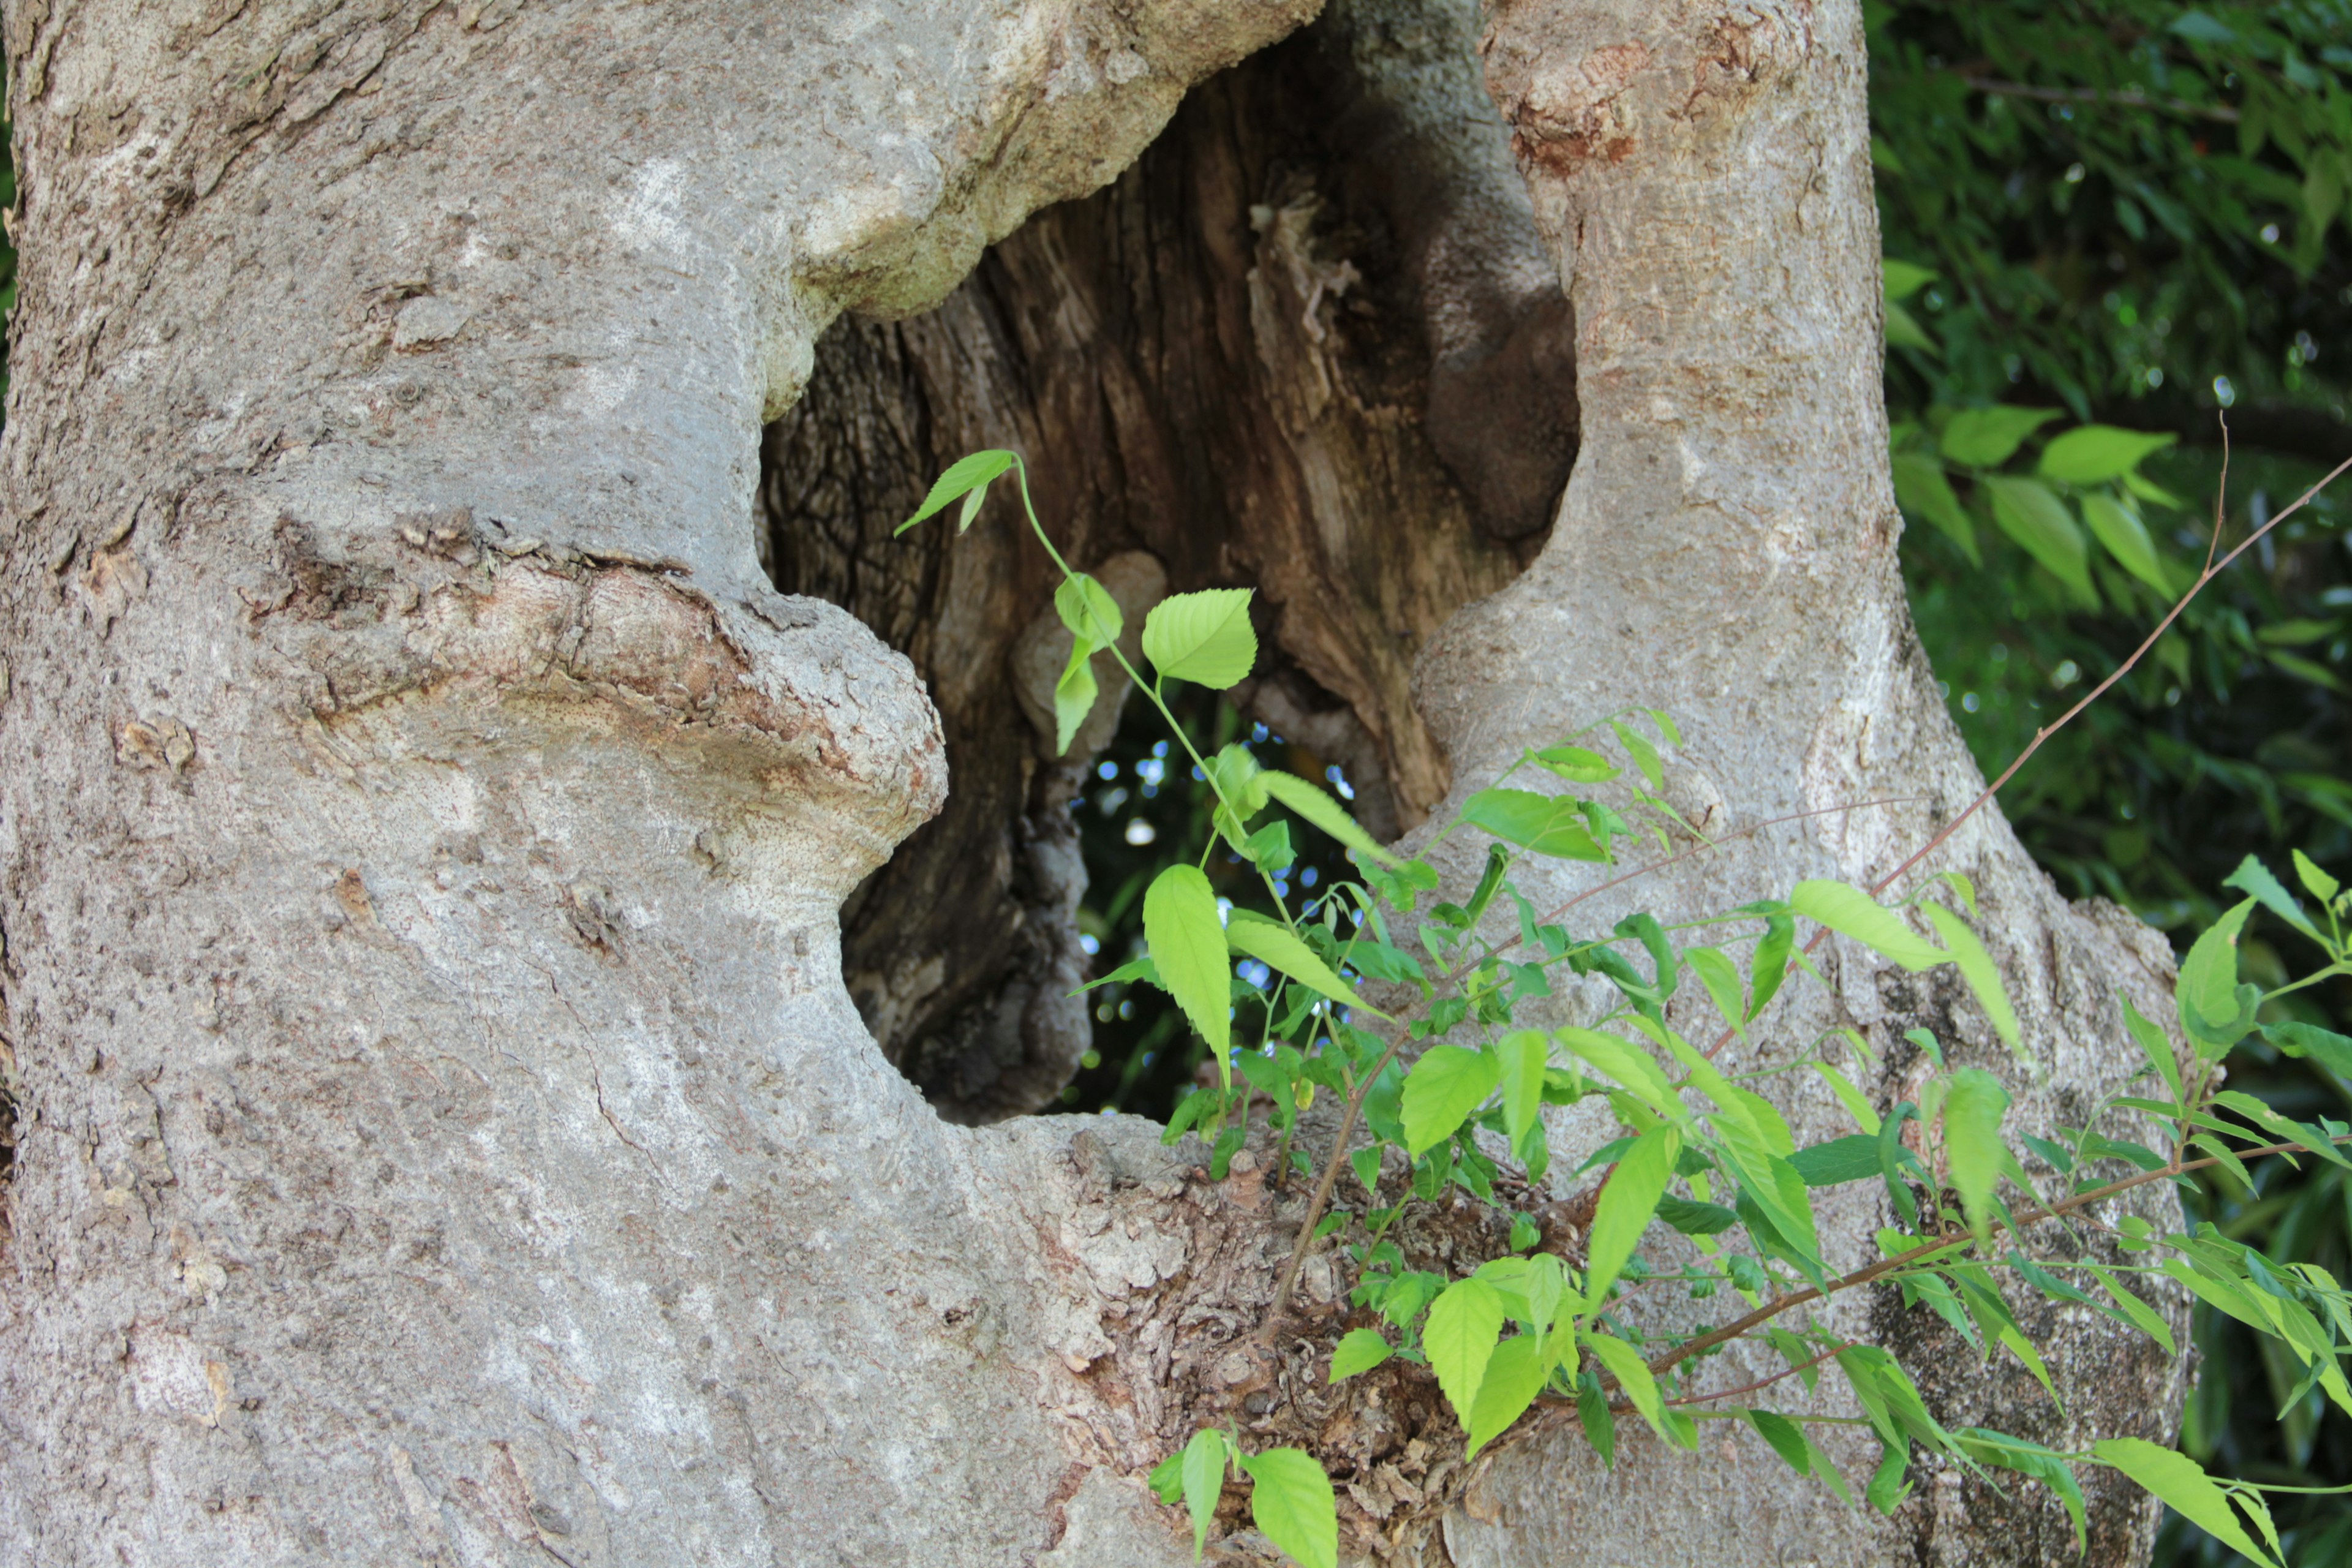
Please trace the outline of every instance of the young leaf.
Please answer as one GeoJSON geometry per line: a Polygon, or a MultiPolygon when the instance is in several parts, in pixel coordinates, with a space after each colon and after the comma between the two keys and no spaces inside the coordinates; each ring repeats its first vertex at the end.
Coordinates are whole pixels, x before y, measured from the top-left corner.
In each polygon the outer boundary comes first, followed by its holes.
{"type": "Polygon", "coordinates": [[[1414,1065],[1404,1081],[1402,1112],[1407,1152],[1414,1157],[1451,1137],[1471,1112],[1493,1092],[1497,1081],[1497,1064],[1492,1056],[1457,1047],[1439,1046],[1429,1048],[1414,1065]]]}
{"type": "Polygon", "coordinates": [[[2176,1104],[2183,1094],[2182,1078],[2172,1044],[2160,1028],[2139,1014],[2128,996],[2119,993],[2127,1029],[2168,1089],[2176,1104]]]}
{"type": "Polygon", "coordinates": [[[1360,1328],[1351,1331],[1342,1337],[1334,1350],[1328,1381],[1334,1384],[1380,1365],[1394,1354],[1393,1346],[1374,1329],[1360,1328]]]}
{"type": "Polygon", "coordinates": [[[1258,959],[1282,973],[1321,994],[1386,1020],[1390,1016],[1362,1000],[1305,942],[1277,922],[1237,910],[1232,914],[1223,935],[1233,952],[1258,959]]]}
{"type": "Polygon", "coordinates": [[[1992,468],[2006,463],[2027,437],[2060,414],[2060,410],[1997,405],[1992,407],[1965,410],[1956,414],[1943,430],[1939,443],[1943,456],[1951,461],[1970,468],[1992,468]]]}
{"type": "MultiPolygon", "coordinates": [[[[984,450],[958,460],[936,481],[920,508],[893,532],[902,533],[966,494],[983,492],[987,485],[1019,460],[1013,452],[1003,450],[984,450]]],[[[976,506],[968,504],[962,525],[968,526],[976,506]]]]}
{"type": "Polygon", "coordinates": [[[2022,1060],[2024,1055],[2018,1018],[2006,994],[1997,966],[1973,930],[1958,915],[1930,900],[1921,906],[2005,1045],[2022,1060]]]}
{"type": "Polygon", "coordinates": [[[1141,649],[1163,679],[1183,679],[1216,689],[1226,689],[1244,679],[1255,663],[1258,645],[1249,619],[1250,589],[1213,589],[1177,595],[1162,601],[1147,615],[1141,649]]]}
{"type": "Polygon", "coordinates": [[[1509,1427],[1527,1410],[1548,1379],[1551,1363],[1540,1335],[1521,1334],[1497,1345],[1486,1363],[1465,1425],[1467,1447],[1465,1458],[1474,1458],[1483,1447],[1509,1427]]]}
{"type": "Polygon", "coordinates": [[[2300,849],[2292,850],[2292,858],[2299,880],[2305,889],[2324,904],[2333,901],[2341,890],[2341,883],[2316,865],[2300,849]]]}
{"type": "Polygon", "coordinates": [[[1897,913],[1881,905],[1861,890],[1842,881],[1808,880],[1798,883],[1789,900],[1795,912],[1860,942],[1914,973],[1945,963],[1952,956],[1913,932],[1897,913]]]}
{"type": "Polygon", "coordinates": [[[2087,606],[2095,607],[2100,602],[2089,573],[2087,547],[2080,529],[2062,500],[2039,480],[1989,474],[1980,479],[1991,500],[1994,520],[2005,533],[2074,593],[2087,606]]]}
{"type": "Polygon", "coordinates": [[[1204,874],[1191,865],[1181,864],[1163,868],[1146,892],[1143,907],[1144,933],[1160,981],[1209,1047],[1222,1070],[1230,1047],[1230,994],[1226,936],[1218,918],[1215,897],[1204,874]]]}
{"type": "Polygon", "coordinates": [[[1666,1419],[1666,1411],[1654,1377],[1634,1346],[1607,1335],[1588,1332],[1581,1339],[1599,1363],[1617,1381],[1632,1404],[1670,1446],[1676,1443],[1676,1434],[1666,1419]]]}
{"type": "Polygon", "coordinates": [[[2168,598],[2174,594],[2172,577],[2137,512],[2101,490],[2080,496],[2082,513],[2094,536],[2127,572],[2168,598]]]}
{"type": "Polygon", "coordinates": [[[1558,1031],[1556,1038],[1569,1050],[1586,1060],[1658,1114],[1670,1119],[1684,1119],[1687,1114],[1654,1058],[1617,1035],[1570,1026],[1558,1031]]]}
{"type": "Polygon", "coordinates": [[[1740,979],[1737,966],[1727,955],[1714,947],[1696,947],[1684,950],[1681,956],[1701,982],[1727,1025],[1745,1037],[1745,1023],[1740,979]]]}
{"type": "Polygon", "coordinates": [[[1394,867],[1403,863],[1355,821],[1337,801],[1312,782],[1286,772],[1268,771],[1259,775],[1259,782],[1270,796],[1340,843],[1346,848],[1366,856],[1379,864],[1394,867]]]}
{"type": "Polygon", "coordinates": [[[1571,784],[1595,784],[1606,782],[1617,776],[1622,770],[1601,752],[1570,744],[1542,749],[1535,753],[1536,759],[1556,775],[1571,784]]]}
{"type": "Polygon", "coordinates": [[[2180,965],[2176,988],[2177,1006],[2183,1029],[2203,1056],[2235,1043],[2252,1026],[2252,1011],[2242,995],[2238,982],[2236,942],[2255,904],[2251,898],[2230,909],[2197,940],[2180,965]]]}
{"type": "Polygon", "coordinates": [[[1474,1276],[1457,1280],[1444,1289],[1431,1305],[1423,1332],[1423,1347],[1444,1395],[1465,1422],[1498,1340],[1505,1315],[1503,1300],[1492,1285],[1474,1276]]]}
{"type": "Polygon", "coordinates": [[[2088,424],[2063,433],[2050,442],[2042,454],[2037,468],[2043,477],[2063,483],[2078,485],[2100,484],[2121,478],[2151,454],[2174,443],[2179,438],[2171,433],[2145,433],[2110,426],[2088,424]]]}
{"type": "Polygon", "coordinates": [[[2179,1353],[2171,1330],[2163,1317],[2122,1282],[2112,1269],[2105,1266],[2094,1264],[2088,1266],[2126,1320],[2157,1342],[2169,1357],[2179,1353]]]}
{"type": "Polygon", "coordinates": [[[1647,739],[1621,721],[1612,720],[1611,728],[1654,792],[1663,788],[1663,769],[1655,749],[1647,739]]]}
{"type": "Polygon", "coordinates": [[[2173,1450],[2139,1438],[2119,1437],[2095,1441],[2091,1447],[2095,1458],[2117,1469],[2206,1532],[2265,1568],[2278,1568],[2278,1561],[2252,1541],[2221,1489],[2195,1461],[2173,1450]]]}
{"type": "Polygon", "coordinates": [[[1651,719],[1662,737],[1670,747],[1681,748],[1682,741],[1677,723],[1667,711],[1657,709],[1646,708],[1642,710],[1651,719]]]}
{"type": "Polygon", "coordinates": [[[1336,1500],[1331,1484],[1318,1461],[1298,1449],[1279,1448],[1241,1458],[1239,1462],[1254,1481],[1251,1502],[1253,1522],[1265,1537],[1303,1568],[1337,1568],[1336,1500]]]}
{"type": "Polygon", "coordinates": [[[1056,755],[1066,754],[1076,733],[1089,712],[1098,694],[1098,685],[1090,662],[1096,647],[1082,637],[1074,643],[1069,661],[1056,684],[1054,692],[1056,724],[1056,755]]]}
{"type": "Polygon", "coordinates": [[[1098,581],[1083,573],[1067,575],[1055,592],[1054,602],[1060,619],[1078,640],[1101,647],[1117,642],[1123,631],[1123,616],[1116,601],[1098,581]]]}
{"type": "Polygon", "coordinates": [[[1229,1440],[1221,1429],[1204,1428],[1197,1432],[1182,1452],[1181,1472],[1183,1496],[1194,1531],[1196,1561],[1200,1556],[1221,1495],[1230,1450],[1229,1440]]]}
{"type": "Polygon", "coordinates": [[[1751,957],[1750,980],[1750,997],[1746,1013],[1747,1021],[1753,1023],[1777,993],[1787,973],[1793,941],[1794,922],[1787,914],[1776,914],[1767,917],[1767,929],[1751,957]]]}
{"type": "Polygon", "coordinates": [[[2009,1156],[2001,1140],[2000,1123],[2011,1097],[1997,1079],[1979,1068],[1963,1068],[1952,1075],[1944,1110],[1945,1148],[1952,1185],[1959,1194],[1965,1214],[1980,1237],[1989,1226],[1989,1200],[2009,1156]]]}
{"type": "Polygon", "coordinates": [[[1504,1036],[1496,1045],[1507,1136],[1516,1142],[1534,1123],[1539,1110],[1549,1043],[1548,1037],[1537,1030],[1517,1030],[1504,1036]]]}
{"type": "Polygon", "coordinates": [[[1472,795],[1462,807],[1462,820],[1508,842],[1550,857],[1590,861],[1606,861],[1607,854],[1594,839],[1574,799],[1509,788],[1489,788],[1472,795]]]}
{"type": "Polygon", "coordinates": [[[2326,940],[2301,910],[2299,903],[2256,857],[2249,853],[2223,885],[2245,891],[2278,917],[2314,941],[2326,944],[2326,940]]]}
{"type": "Polygon", "coordinates": [[[1602,1191],[1589,1237],[1586,1294],[1592,1310],[1598,1310],[1606,1300],[1608,1289],[1635,1251],[1674,1173],[1681,1150],[1680,1129],[1666,1123],[1643,1133],[1624,1152],[1602,1191]]]}

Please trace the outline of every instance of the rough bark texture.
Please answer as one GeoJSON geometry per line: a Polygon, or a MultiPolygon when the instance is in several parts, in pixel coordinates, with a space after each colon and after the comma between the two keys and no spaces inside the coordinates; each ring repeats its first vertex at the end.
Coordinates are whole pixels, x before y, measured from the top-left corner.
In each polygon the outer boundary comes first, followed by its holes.
{"type": "MultiPolygon", "coordinates": [[[[1663,915],[1718,909],[1815,872],[1869,877],[1976,787],[1904,621],[1876,388],[1876,296],[1855,7],[1523,4],[1498,14],[1486,67],[1529,173],[1533,218],[1573,304],[1583,445],[1560,518],[1530,570],[1435,636],[1404,691],[1413,638],[1519,565],[1568,431],[1559,326],[1482,114],[1447,140],[1473,46],[1461,5],[1366,5],[1285,67],[1339,95],[1275,115],[1245,75],[1207,93],[1160,164],[1024,232],[935,317],[819,338],[840,310],[903,318],[938,301],[1028,212],[1106,183],[1160,130],[1182,89],[1305,21],[1311,4],[417,5],[15,7],[8,18],[26,267],[1,485],[0,926],[23,1108],[0,1284],[0,1563],[1178,1564],[1190,1550],[1134,1479],[1205,1416],[1318,1445],[1342,1473],[1347,1552],[1454,1564],[1687,1562],[2049,1563],[2072,1553],[2038,1497],[2006,1506],[1937,1474],[1891,1525],[1798,1492],[1753,1445],[1671,1459],[1636,1440],[1613,1477],[1545,1424],[1465,1472],[1432,1394],[1400,1369],[1335,1395],[1318,1386],[1342,1279],[1311,1259],[1297,1338],[1250,1352],[1297,1209],[1248,1158],[1218,1187],[1130,1118],[950,1126],[876,1048],[844,982],[837,910],[943,795],[942,726],[975,747],[973,814],[866,895],[871,910],[1066,924],[1074,873],[1049,830],[1053,767],[1015,744],[1043,586],[1006,531],[886,555],[871,530],[924,464],[986,441],[1055,455],[1040,503],[1132,592],[1254,579],[1287,662],[1255,699],[1318,706],[1386,777],[1401,829],[1534,740],[1637,700],[1684,717],[1675,798],[1711,826],[1888,793],[1934,797],[1761,837],[1643,891],[1663,915]],[[816,376],[832,392],[774,439],[769,554],[780,575],[846,602],[927,663],[939,692],[841,608],[769,588],[751,528],[759,429],[816,376]]],[[[1992,817],[1961,839],[2028,1023],[2038,1103],[2099,1092],[2120,1077],[2112,987],[2161,988],[2162,944],[2108,910],[2068,909],[1992,817]]],[[[970,1023],[1048,993],[1067,948],[957,947],[926,984],[876,915],[856,964],[867,1004],[946,1106],[975,1118],[1035,1099],[1055,1022],[970,1023]]],[[[1835,991],[1753,1047],[1764,1058],[1850,1022],[1906,1073],[1902,1030],[1924,1021],[1988,1064],[1996,1049],[1964,998],[1834,953],[1835,991]]],[[[2177,1370],[2063,1323],[2071,1422],[2156,1433],[2177,1398],[2177,1370]]],[[[2063,1436],[2040,1396],[1919,1342],[1948,1411],[2063,1436]]],[[[2101,1492],[2095,1561],[2131,1561],[2149,1512],[2101,1492]]],[[[1492,1237],[1435,1213],[1415,1245],[1467,1259],[1492,1237]]],[[[1860,1257],[1878,1214],[1863,1199],[1835,1215],[1833,1258],[1860,1257]]]]}
{"type": "Polygon", "coordinates": [[[845,969],[868,1027],[944,1115],[971,1121],[1038,1109],[1067,1081],[1090,1036],[1085,1004],[1066,995],[1086,974],[1069,917],[1084,883],[1067,805],[1108,725],[1054,759],[1047,700],[1068,640],[1048,606],[1054,574],[1006,496],[974,534],[890,535],[948,463],[981,447],[1013,447],[1033,458],[1040,512],[1081,567],[1138,551],[1164,568],[1171,592],[1233,584],[1259,588],[1269,661],[1240,698],[1259,718],[1347,767],[1368,823],[1388,837],[1419,821],[1448,786],[1446,763],[1409,696],[1413,658],[1447,615],[1509,582],[1538,545],[1573,457],[1573,377],[1565,303],[1475,61],[1472,7],[1421,3],[1342,5],[1305,32],[1205,83],[1133,169],[1099,195],[1045,212],[996,247],[938,310],[900,323],[843,321],[821,341],[809,394],[767,437],[761,491],[769,560],[779,587],[844,604],[915,660],[940,712],[955,787],[941,816],[919,832],[845,910],[845,969]]]}

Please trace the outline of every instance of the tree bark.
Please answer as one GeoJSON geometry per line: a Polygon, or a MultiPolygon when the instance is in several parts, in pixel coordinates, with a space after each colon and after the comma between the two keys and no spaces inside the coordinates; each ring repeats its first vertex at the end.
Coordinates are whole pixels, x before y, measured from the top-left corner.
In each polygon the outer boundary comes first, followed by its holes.
{"type": "MultiPolygon", "coordinates": [[[[1758,837],[1639,890],[1662,917],[1720,910],[1810,874],[1879,874],[1977,787],[1904,619],[1877,389],[1876,290],[1855,7],[1519,4],[1491,17],[1485,68],[1528,176],[1513,187],[1488,111],[1458,115],[1479,47],[1461,5],[1367,4],[1201,96],[1172,139],[1105,196],[1045,216],[960,279],[1032,211],[1103,186],[1161,130],[1184,89],[1306,21],[1312,4],[405,6],[18,7],[8,17],[25,272],[6,438],[0,796],[5,1033],[22,1074],[0,1307],[0,1563],[1177,1564],[1187,1544],[1136,1479],[1204,1418],[1313,1446],[1342,1479],[1345,1550],[1397,1563],[1754,1562],[1760,1531],[1823,1563],[2071,1559],[2052,1510],[1932,1476],[1892,1522],[1817,1505],[1750,1445],[1680,1461],[1633,1441],[1614,1477],[1544,1421],[1467,1471],[1434,1394],[1403,1374],[1322,1387],[1345,1282],[1329,1254],[1310,1258],[1294,1333],[1253,1348],[1299,1207],[1247,1152],[1220,1184],[1134,1118],[950,1125],[892,1064],[962,1121],[1036,1104],[1075,1038],[1055,1008],[1076,869],[1020,695],[1047,585],[1006,525],[886,552],[876,531],[940,458],[1003,441],[1035,454],[1047,520],[1134,596],[1231,580],[1263,585],[1281,659],[1251,700],[1327,724],[1408,830],[1537,740],[1637,700],[1683,718],[1670,793],[1709,830],[1889,794],[1930,797],[1758,837]],[[943,800],[951,810],[855,908],[845,984],[842,903],[943,800]],[[776,575],[859,612],[769,587],[751,521],[757,487],[776,575]],[[1573,480],[1547,541],[1548,491],[1581,427],[1573,480]]],[[[2163,944],[2108,909],[2066,907],[1989,814],[1941,861],[1975,877],[2028,1027],[2035,1104],[2078,1103],[2124,1078],[2112,991],[2161,992],[2163,944]]],[[[1828,1026],[1863,1030],[1899,1099],[1916,1024],[1990,1066],[1995,1047],[1965,997],[1832,953],[1833,984],[1741,1065],[1793,1060],[1828,1026]]],[[[2066,1423],[2158,1435],[2178,1398],[2178,1368],[2063,1322],[2066,1423]]],[[[1950,1415],[2064,1435],[2040,1395],[1964,1365],[1904,1315],[1857,1302],[1834,1319],[1901,1341],[1950,1415]]],[[[2094,1561],[2144,1556],[2150,1510],[2101,1491],[2094,1561]]],[[[1825,1229],[1857,1257],[1881,1215],[1857,1199],[1825,1229]]]]}

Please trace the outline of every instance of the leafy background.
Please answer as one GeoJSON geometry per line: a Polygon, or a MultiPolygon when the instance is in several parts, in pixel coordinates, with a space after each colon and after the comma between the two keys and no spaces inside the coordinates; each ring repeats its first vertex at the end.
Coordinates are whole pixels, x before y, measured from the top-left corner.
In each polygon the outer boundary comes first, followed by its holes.
{"type": "MultiPolygon", "coordinates": [[[[2352,451],[2352,0],[2283,0],[2193,6],[2147,0],[1869,0],[1874,144],[1890,293],[1886,392],[1900,453],[1946,477],[1953,508],[1906,487],[1905,562],[1916,618],[1963,734],[1989,775],[2143,638],[2166,605],[2150,578],[2176,584],[2204,559],[2222,485],[2221,415],[2233,436],[2219,532],[2227,549],[2352,451]],[[2177,437],[2113,485],[2050,479],[2048,442],[2086,424],[2177,437]],[[2015,450],[1986,463],[1954,458],[1954,421],[1996,406],[2050,412],[2015,450]],[[2102,490],[2133,511],[2158,561],[2137,574],[2086,526],[2085,496],[2102,490]],[[1993,501],[2040,484],[2058,509],[2034,524],[1993,501]]],[[[2150,659],[2022,770],[2002,799],[2022,841],[2071,894],[2115,899],[2186,944],[2226,903],[2221,882],[2248,852],[2279,864],[2293,845],[2343,876],[2352,870],[2352,486],[2315,502],[2204,594],[2150,659]]],[[[2295,1379],[2241,1328],[2200,1308],[2202,1375],[2189,1411],[2185,1447],[2213,1471],[2309,1487],[2352,1482],[2352,1424],[2314,1392],[2278,1412],[2295,1379]]],[[[1151,869],[1207,844],[1207,808],[1136,706],[1087,792],[1075,801],[1094,884],[1081,922],[1109,967],[1140,948],[1139,895],[1151,869]]],[[[2352,1184],[2338,1167],[2295,1170],[2271,1159],[2251,1190],[2218,1176],[2187,1197],[2200,1215],[2272,1253],[2352,1274],[2352,1184]]],[[[1096,991],[1097,1046],[1065,1105],[1165,1114],[1203,1065],[1158,992],[1096,991]]],[[[2346,1115],[2352,1088],[2307,1061],[2271,1058],[2237,1083],[2294,1116],[2346,1115]]],[[[2319,1497],[2277,1500],[2295,1568],[2352,1562],[2352,1508],[2319,1497]]],[[[1180,694],[1194,734],[1250,743],[1265,764],[1345,782],[1310,753],[1244,723],[1213,692],[1180,694]]],[[[2229,1551],[2175,1517],[2157,1552],[2168,1568],[2230,1563],[2229,1551]]],[[[2275,985],[2301,960],[2274,925],[2243,944],[2248,976],[2275,985]]],[[[2340,984],[2294,998],[2295,1016],[2343,1032],[2352,1018],[2352,989],[2340,984]]],[[[1347,870],[1333,845],[1307,833],[1292,877],[1303,893],[1347,870]]],[[[1220,893],[1247,906],[1255,889],[1221,854],[1208,867],[1220,893]]],[[[15,303],[15,253],[0,243],[0,310],[15,303]]],[[[0,162],[0,205],[14,206],[14,174],[0,162]]]]}

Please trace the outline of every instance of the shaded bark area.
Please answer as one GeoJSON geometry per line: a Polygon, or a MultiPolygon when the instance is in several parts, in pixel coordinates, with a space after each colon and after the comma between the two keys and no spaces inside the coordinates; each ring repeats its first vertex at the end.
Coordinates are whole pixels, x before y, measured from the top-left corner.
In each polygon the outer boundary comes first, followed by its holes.
{"type": "Polygon", "coordinates": [[[841,603],[916,661],[941,713],[954,783],[948,804],[845,909],[845,969],[862,1014],[888,1055],[951,1120],[984,1120],[1039,1108],[1067,1080],[1091,1034],[1084,1004],[1064,994],[1086,977],[1071,915],[1085,884],[1067,804],[1106,731],[1055,760],[1050,733],[1025,719],[1058,668],[1050,563],[1027,536],[1008,485],[967,538],[939,523],[893,541],[936,474],[971,449],[1009,446],[1031,458],[1038,512],[1076,566],[1139,552],[1164,569],[1166,590],[1255,585],[1265,658],[1238,698],[1254,716],[1347,769],[1367,824],[1390,837],[1419,822],[1451,783],[1446,761],[1411,700],[1411,668],[1423,643],[1454,610],[1507,584],[1539,546],[1575,450],[1570,311],[1472,62],[1469,7],[1449,3],[1339,5],[1316,26],[1204,83],[1135,167],[1097,196],[1045,211],[996,247],[938,310],[907,321],[843,321],[821,342],[807,395],[765,436],[761,485],[764,559],[780,588],[841,603]]]}

